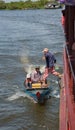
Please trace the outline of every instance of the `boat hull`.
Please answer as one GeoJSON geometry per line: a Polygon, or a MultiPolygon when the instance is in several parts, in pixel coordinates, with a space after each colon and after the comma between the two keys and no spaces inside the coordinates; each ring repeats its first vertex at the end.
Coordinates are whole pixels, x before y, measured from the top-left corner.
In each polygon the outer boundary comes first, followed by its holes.
{"type": "Polygon", "coordinates": [[[39,104],[45,103],[45,102],[49,97],[50,92],[50,88],[48,87],[46,88],[35,88],[27,89],[26,88],[25,93],[29,96],[35,101],[37,102],[35,103],[41,103],[39,104]]]}

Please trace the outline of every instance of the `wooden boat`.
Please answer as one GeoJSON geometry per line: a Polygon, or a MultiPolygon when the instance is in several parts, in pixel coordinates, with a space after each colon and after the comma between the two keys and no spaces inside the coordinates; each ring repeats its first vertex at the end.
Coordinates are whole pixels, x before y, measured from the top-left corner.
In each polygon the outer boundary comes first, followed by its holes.
{"type": "Polygon", "coordinates": [[[60,113],[59,122],[60,120],[59,126],[59,130],[75,130],[75,0],[68,0],[64,1],[65,3],[65,24],[64,28],[65,34],[65,44],[63,56],[64,67],[63,72],[63,76],[61,88],[60,95],[60,113]]]}
{"type": "Polygon", "coordinates": [[[50,91],[50,87],[48,87],[46,83],[43,87],[43,85],[40,84],[42,83],[33,83],[31,88],[27,88],[25,89],[25,93],[29,96],[35,101],[37,102],[35,103],[40,103],[41,104],[45,103],[45,102],[49,97],[50,91]]]}
{"type": "Polygon", "coordinates": [[[51,4],[47,3],[49,4],[45,5],[45,9],[58,9],[62,8],[61,5],[55,4],[51,4]]]}

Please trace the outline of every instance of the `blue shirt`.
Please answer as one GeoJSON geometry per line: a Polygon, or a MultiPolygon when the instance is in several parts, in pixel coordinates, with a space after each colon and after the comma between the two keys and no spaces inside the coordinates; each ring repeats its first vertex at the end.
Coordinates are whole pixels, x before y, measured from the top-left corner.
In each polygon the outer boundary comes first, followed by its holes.
{"type": "Polygon", "coordinates": [[[48,67],[54,67],[54,64],[56,60],[53,54],[49,52],[48,51],[45,55],[46,63],[46,67],[50,68],[48,67]]]}

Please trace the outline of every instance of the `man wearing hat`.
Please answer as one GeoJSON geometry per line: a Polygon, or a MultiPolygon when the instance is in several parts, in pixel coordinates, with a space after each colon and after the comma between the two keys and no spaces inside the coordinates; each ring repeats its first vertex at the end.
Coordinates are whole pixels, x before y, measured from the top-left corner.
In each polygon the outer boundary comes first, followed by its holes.
{"type": "Polygon", "coordinates": [[[35,83],[40,82],[41,78],[40,66],[39,68],[39,66],[35,66],[35,70],[32,72],[31,77],[32,83],[35,83]]]}
{"type": "Polygon", "coordinates": [[[56,60],[54,56],[51,52],[49,52],[48,48],[44,48],[43,52],[44,56],[43,59],[47,60],[46,61],[46,66],[45,71],[43,75],[44,80],[45,79],[45,77],[46,79],[49,74],[50,73],[54,74],[55,76],[59,76],[59,73],[55,71],[54,66],[54,65],[56,62],[56,60]]]}
{"type": "Polygon", "coordinates": [[[46,66],[47,68],[51,68],[54,67],[54,63],[56,63],[56,60],[54,56],[51,52],[49,52],[48,48],[44,48],[44,50],[43,51],[46,62],[46,66]]]}

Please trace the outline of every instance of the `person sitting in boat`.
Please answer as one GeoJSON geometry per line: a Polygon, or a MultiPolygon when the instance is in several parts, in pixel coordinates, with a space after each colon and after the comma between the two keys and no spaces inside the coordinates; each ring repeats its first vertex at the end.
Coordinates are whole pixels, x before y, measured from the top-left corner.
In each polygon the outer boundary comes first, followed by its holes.
{"type": "Polygon", "coordinates": [[[40,67],[38,66],[36,66],[34,71],[31,73],[31,77],[32,83],[42,82],[41,81],[41,74],[40,67]]]}
{"type": "Polygon", "coordinates": [[[29,74],[28,73],[26,77],[25,84],[26,88],[31,88],[32,86],[31,75],[29,74]]]}

